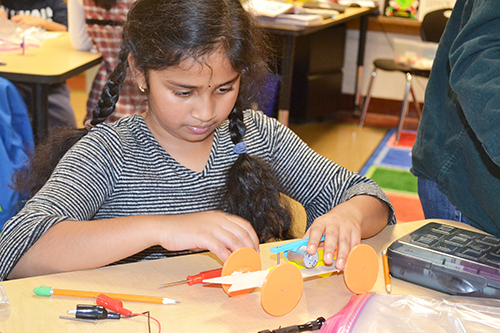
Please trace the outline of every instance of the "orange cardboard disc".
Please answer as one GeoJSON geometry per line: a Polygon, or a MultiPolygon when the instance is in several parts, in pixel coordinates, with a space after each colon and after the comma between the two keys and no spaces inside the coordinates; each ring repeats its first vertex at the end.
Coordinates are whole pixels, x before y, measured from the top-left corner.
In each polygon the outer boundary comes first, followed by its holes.
{"type": "MultiPolygon", "coordinates": [[[[259,254],[254,250],[250,248],[240,248],[232,253],[226,261],[221,272],[221,276],[228,276],[235,272],[239,272],[246,273],[255,271],[259,271],[261,268],[261,262],[259,254]]],[[[231,285],[223,284],[222,286],[224,291],[230,296],[235,297],[245,295],[249,293],[254,289],[247,289],[234,292],[228,292],[231,285]]]]}
{"type": "Polygon", "coordinates": [[[267,276],[263,284],[261,291],[261,304],[265,312],[273,316],[281,316],[286,314],[293,310],[300,300],[303,289],[303,278],[299,269],[295,266],[291,264],[285,263],[273,268],[267,276]]]}
{"type": "Polygon", "coordinates": [[[353,248],[350,252],[347,258],[344,270],[344,280],[347,287],[350,291],[356,294],[362,294],[371,290],[375,284],[378,276],[379,264],[378,256],[373,248],[366,244],[360,244],[353,248]]]}

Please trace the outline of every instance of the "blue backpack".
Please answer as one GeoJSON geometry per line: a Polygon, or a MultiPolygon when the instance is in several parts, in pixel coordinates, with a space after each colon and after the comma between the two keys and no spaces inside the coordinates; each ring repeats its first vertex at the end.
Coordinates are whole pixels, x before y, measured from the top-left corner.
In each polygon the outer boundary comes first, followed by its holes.
{"type": "Polygon", "coordinates": [[[34,142],[32,129],[27,109],[24,101],[15,86],[9,81],[0,77],[0,181],[0,231],[3,227],[4,223],[18,212],[20,204],[25,198],[19,193],[11,189],[8,185],[12,185],[12,175],[22,167],[34,149],[34,142]]]}

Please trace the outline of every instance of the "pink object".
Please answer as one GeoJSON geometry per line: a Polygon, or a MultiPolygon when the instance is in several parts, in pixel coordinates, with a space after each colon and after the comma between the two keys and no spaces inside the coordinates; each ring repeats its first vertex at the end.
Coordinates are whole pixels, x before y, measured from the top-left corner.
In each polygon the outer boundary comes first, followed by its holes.
{"type": "Polygon", "coordinates": [[[341,332],[346,333],[351,332],[355,324],[365,305],[373,294],[374,293],[368,293],[352,296],[350,300],[344,308],[339,312],[331,317],[327,319],[320,329],[319,333],[334,333],[341,332]]]}

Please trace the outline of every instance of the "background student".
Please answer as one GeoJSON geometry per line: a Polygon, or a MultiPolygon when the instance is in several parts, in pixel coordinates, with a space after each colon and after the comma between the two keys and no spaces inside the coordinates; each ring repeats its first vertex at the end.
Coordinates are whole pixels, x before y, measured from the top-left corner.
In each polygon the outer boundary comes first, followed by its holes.
{"type": "MultiPolygon", "coordinates": [[[[34,0],[30,1],[10,0],[2,0],[0,6],[0,15],[9,19],[17,23],[29,26],[42,27],[49,31],[67,31],[68,20],[67,19],[67,4],[62,0],[34,0]]],[[[76,119],[70,101],[70,91],[66,83],[49,85],[48,105],[49,120],[49,130],[59,126],[65,126],[76,127],[76,119]]],[[[32,86],[28,84],[24,83],[13,82],[21,94],[29,109],[32,102],[32,86]]]]}
{"type": "MultiPolygon", "coordinates": [[[[85,51],[92,50],[102,55],[103,60],[92,86],[87,103],[87,119],[91,118],[92,111],[95,107],[101,92],[108,78],[118,62],[118,55],[121,46],[123,27],[128,11],[135,0],[68,0],[69,31],[71,43],[75,49],[85,51]]],[[[147,97],[129,76],[122,85],[119,99],[116,104],[114,113],[107,118],[109,122],[114,121],[124,116],[136,113],[141,113],[147,110],[147,97]]]]}
{"type": "Polygon", "coordinates": [[[118,63],[105,86],[86,129],[66,131],[39,148],[30,168],[16,178],[18,189],[30,191],[33,196],[19,213],[6,223],[0,238],[0,279],[13,278],[98,267],[109,264],[152,259],[209,249],[224,262],[232,252],[241,247],[257,248],[260,242],[293,237],[291,230],[292,217],[281,192],[302,203],[307,213],[308,252],[315,253],[324,234],[324,261],[332,265],[334,251],[338,247],[337,268],[343,269],[348,252],[364,238],[373,236],[394,220],[394,212],[385,194],[374,182],[340,166],[314,152],[291,131],[274,119],[247,108],[267,74],[268,44],[253,17],[243,9],[239,0],[138,0],[131,9],[124,30],[124,39],[118,63]],[[112,124],[104,122],[112,113],[128,72],[148,97],[148,109],[146,113],[127,116],[112,124]],[[61,154],[71,146],[53,171],[47,157],[57,161],[59,156],[47,155],[56,145],[61,154]]]}
{"type": "Polygon", "coordinates": [[[457,0],[445,31],[441,39],[426,90],[425,104],[417,135],[417,139],[412,152],[413,160],[412,173],[419,178],[418,190],[426,218],[440,218],[461,221],[500,237],[500,50],[500,13],[497,0],[457,0]]]}

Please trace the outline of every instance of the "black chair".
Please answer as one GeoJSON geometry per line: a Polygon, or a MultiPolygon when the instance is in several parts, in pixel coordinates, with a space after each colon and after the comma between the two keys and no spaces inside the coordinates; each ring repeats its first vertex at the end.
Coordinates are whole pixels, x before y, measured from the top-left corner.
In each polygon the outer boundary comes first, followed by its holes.
{"type": "MultiPolygon", "coordinates": [[[[369,83],[368,92],[364,102],[359,123],[359,127],[363,126],[368,109],[375,78],[379,69],[384,71],[393,72],[400,72],[405,74],[406,80],[405,91],[400,113],[396,137],[396,144],[399,140],[409,106],[408,99],[409,92],[412,95],[419,121],[421,114],[420,105],[415,95],[412,85],[412,80],[414,76],[418,76],[428,78],[430,74],[430,69],[417,69],[397,62],[393,59],[376,59],[373,63],[374,67],[371,74],[371,78],[369,83]]],[[[451,9],[447,8],[430,12],[426,14],[421,24],[420,34],[423,41],[438,43],[447,23],[451,9]]]]}

